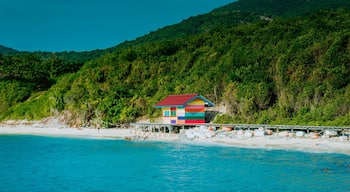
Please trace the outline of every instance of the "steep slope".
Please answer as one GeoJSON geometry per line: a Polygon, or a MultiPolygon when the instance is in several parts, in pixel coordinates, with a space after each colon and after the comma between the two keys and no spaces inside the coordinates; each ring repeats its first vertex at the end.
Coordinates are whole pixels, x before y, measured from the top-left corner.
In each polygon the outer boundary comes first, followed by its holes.
{"type": "Polygon", "coordinates": [[[11,54],[19,52],[18,51],[14,49],[10,48],[0,45],[0,54],[11,54]]]}
{"type": "Polygon", "coordinates": [[[181,39],[147,43],[132,48],[122,49],[87,63],[79,72],[64,76],[47,92],[35,95],[25,102],[6,111],[1,118],[39,118],[58,113],[66,113],[66,119],[71,121],[73,125],[88,125],[92,123],[109,122],[113,123],[134,121],[139,116],[158,117],[159,111],[154,109],[153,105],[168,94],[187,93],[199,93],[218,104],[222,102],[227,108],[228,114],[219,117],[216,121],[223,122],[248,123],[272,123],[322,125],[350,125],[350,28],[350,13],[346,10],[340,10],[336,12],[322,11],[305,18],[278,19],[272,22],[262,21],[255,24],[226,28],[214,29],[208,32],[181,39]]]}
{"type": "Polygon", "coordinates": [[[148,35],[110,49],[79,53],[73,52],[51,53],[16,53],[0,57],[0,119],[38,119],[52,115],[65,114],[67,120],[76,125],[87,125],[92,123],[110,122],[114,123],[133,121],[139,116],[157,117],[160,113],[151,106],[168,94],[183,93],[200,93],[216,103],[224,103],[229,113],[217,118],[221,122],[310,124],[350,125],[350,91],[349,82],[350,72],[349,24],[348,1],[323,1],[318,4],[314,0],[302,1],[269,1],[241,0],[203,15],[190,18],[177,25],[166,27],[148,35]],[[294,18],[289,16],[299,15],[308,15],[319,8],[341,8],[344,4],[345,8],[336,12],[320,11],[307,17],[294,18]],[[284,19],[278,16],[288,16],[284,19]]]}
{"type": "Polygon", "coordinates": [[[277,17],[287,17],[304,16],[309,15],[316,11],[321,10],[335,10],[341,7],[346,8],[350,8],[350,1],[348,0],[287,0],[238,0],[238,1],[222,7],[216,9],[212,12],[219,12],[217,13],[226,12],[234,12],[238,11],[243,12],[250,12],[255,13],[262,14],[266,16],[277,17]]]}
{"type": "Polygon", "coordinates": [[[116,46],[124,48],[128,46],[137,45],[148,42],[152,42],[164,40],[172,40],[198,34],[209,31],[216,28],[222,28],[231,27],[244,24],[248,24],[262,20],[271,20],[280,17],[287,17],[304,16],[309,15],[319,10],[335,10],[341,8],[350,9],[350,0],[321,0],[323,1],[315,0],[239,0],[232,3],[214,10],[208,13],[188,18],[177,24],[165,27],[144,36],[142,36],[133,41],[128,41],[116,46]]]}
{"type": "MultiPolygon", "coordinates": [[[[232,0],[234,2],[216,9],[208,13],[188,18],[177,24],[166,26],[155,31],[131,41],[127,41],[113,47],[102,50],[95,50],[83,52],[59,52],[55,53],[45,52],[37,52],[37,54],[42,54],[42,58],[50,58],[54,53],[54,56],[69,62],[83,62],[100,57],[105,54],[108,54],[117,50],[146,43],[167,40],[174,40],[184,38],[190,35],[195,35],[206,32],[216,28],[224,28],[253,23],[262,20],[270,20],[279,17],[284,17],[305,16],[319,10],[332,10],[340,8],[350,8],[350,0],[324,0],[320,1],[316,0],[262,0],[240,0],[236,1],[232,0]]],[[[0,53],[5,54],[11,54],[18,53],[17,51],[10,48],[4,49],[4,47],[0,45],[0,53]]]]}

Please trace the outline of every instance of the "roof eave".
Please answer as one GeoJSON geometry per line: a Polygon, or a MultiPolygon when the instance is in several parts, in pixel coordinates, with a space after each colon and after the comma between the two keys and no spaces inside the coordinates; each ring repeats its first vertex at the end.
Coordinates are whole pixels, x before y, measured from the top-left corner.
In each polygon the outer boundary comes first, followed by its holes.
{"type": "Polygon", "coordinates": [[[186,105],[165,105],[163,106],[154,106],[154,108],[165,108],[178,107],[183,107],[186,105]]]}
{"type": "Polygon", "coordinates": [[[205,103],[207,105],[210,107],[214,107],[215,105],[215,104],[211,102],[207,99],[204,97],[200,95],[198,95],[194,97],[185,103],[184,106],[187,105],[189,105],[187,104],[198,98],[202,99],[205,103]]]}

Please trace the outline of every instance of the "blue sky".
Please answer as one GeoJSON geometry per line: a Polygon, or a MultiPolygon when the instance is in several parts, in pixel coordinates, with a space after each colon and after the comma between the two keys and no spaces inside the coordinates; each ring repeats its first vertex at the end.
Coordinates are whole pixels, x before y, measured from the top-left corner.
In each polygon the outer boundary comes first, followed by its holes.
{"type": "Polygon", "coordinates": [[[190,17],[208,12],[215,8],[222,6],[234,1],[233,0],[141,0],[0,0],[0,44],[9,47],[22,51],[86,51],[96,49],[102,49],[111,47],[127,40],[131,40],[168,25],[172,25],[190,17]]]}

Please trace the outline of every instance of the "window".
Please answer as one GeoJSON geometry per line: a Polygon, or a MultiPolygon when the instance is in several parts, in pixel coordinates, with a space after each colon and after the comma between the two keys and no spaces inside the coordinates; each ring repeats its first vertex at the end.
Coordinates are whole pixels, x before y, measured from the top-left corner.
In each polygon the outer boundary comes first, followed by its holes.
{"type": "Polygon", "coordinates": [[[170,115],[170,111],[168,110],[164,110],[163,113],[164,118],[165,117],[169,117],[170,115]]]}
{"type": "Polygon", "coordinates": [[[171,114],[169,114],[173,117],[176,117],[176,108],[171,108],[171,114]]]}

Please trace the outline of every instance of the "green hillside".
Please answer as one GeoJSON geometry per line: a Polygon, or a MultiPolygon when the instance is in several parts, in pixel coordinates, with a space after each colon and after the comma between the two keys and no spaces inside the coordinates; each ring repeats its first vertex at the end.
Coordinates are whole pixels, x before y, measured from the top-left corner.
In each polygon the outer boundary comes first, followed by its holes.
{"type": "Polygon", "coordinates": [[[341,7],[346,8],[350,8],[350,0],[331,0],[333,1],[327,0],[261,0],[238,0],[238,1],[214,10],[214,12],[222,13],[223,12],[234,12],[238,11],[243,12],[248,12],[261,14],[266,16],[277,17],[285,17],[306,16],[311,14],[316,11],[321,10],[335,10],[341,7]]]}
{"type": "Polygon", "coordinates": [[[11,48],[10,48],[0,45],[0,54],[11,54],[19,52],[15,50],[11,48]]]}
{"type": "Polygon", "coordinates": [[[216,27],[209,30],[175,39],[147,41],[131,46],[120,47],[95,59],[91,59],[83,65],[77,65],[67,60],[54,57],[47,58],[33,54],[14,56],[0,56],[0,119],[39,119],[53,115],[63,115],[71,125],[87,125],[104,122],[117,123],[134,121],[139,117],[155,118],[160,116],[160,111],[153,108],[154,104],[169,94],[192,93],[199,93],[215,103],[226,106],[227,113],[217,117],[216,122],[288,124],[321,125],[350,125],[350,28],[350,14],[347,8],[334,11],[319,11],[308,16],[300,17],[276,18],[272,21],[260,19],[250,24],[216,27]]]}
{"type": "Polygon", "coordinates": [[[253,23],[262,20],[269,20],[281,17],[292,17],[309,15],[320,10],[335,10],[341,7],[344,8],[350,9],[350,0],[321,0],[323,1],[315,0],[239,0],[232,3],[214,10],[208,13],[188,18],[177,24],[165,27],[144,36],[142,36],[133,41],[128,41],[116,46],[124,48],[125,46],[138,45],[147,42],[152,42],[164,40],[174,40],[192,35],[196,35],[217,28],[224,28],[247,24],[253,23]]]}

